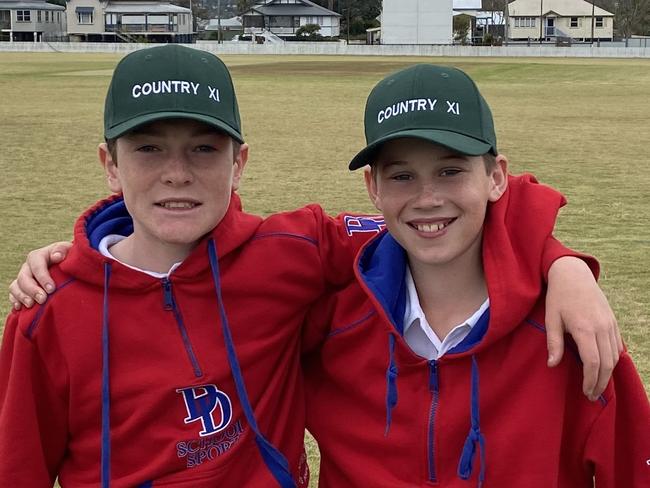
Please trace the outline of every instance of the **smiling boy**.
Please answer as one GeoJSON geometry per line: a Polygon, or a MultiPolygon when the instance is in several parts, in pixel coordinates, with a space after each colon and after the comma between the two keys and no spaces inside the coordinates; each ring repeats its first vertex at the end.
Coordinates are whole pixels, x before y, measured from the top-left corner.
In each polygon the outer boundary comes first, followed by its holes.
{"type": "Polygon", "coordinates": [[[544,294],[533,269],[543,249],[538,245],[552,230],[564,197],[550,188],[537,184],[531,176],[508,177],[506,157],[498,152],[490,109],[470,77],[455,68],[420,64],[385,77],[369,94],[365,117],[367,145],[350,163],[350,170],[370,165],[364,176],[370,199],[384,216],[387,230],[365,244],[355,263],[357,282],[330,298],[313,313],[312,327],[324,327],[327,338],[306,361],[307,425],[319,444],[321,456],[320,488],[372,486],[376,488],[427,486],[505,488],[640,488],[650,486],[650,403],[629,355],[624,352],[608,386],[597,402],[590,402],[579,393],[580,363],[568,353],[556,369],[548,369],[539,361],[545,355],[544,294]],[[401,101],[415,99],[439,100],[421,110],[391,109],[389,118],[384,107],[400,107],[401,101]]]}
{"type": "MultiPolygon", "coordinates": [[[[351,263],[356,250],[378,226],[378,219],[350,218],[330,219],[315,205],[263,219],[244,213],[236,193],[247,158],[233,86],[224,64],[213,55],[171,44],[126,55],[116,68],[105,104],[105,143],[99,146],[99,158],[106,172],[110,189],[122,194],[97,203],[78,220],[71,254],[51,271],[59,287],[40,308],[9,315],[0,361],[0,485],[50,487],[57,473],[62,486],[129,486],[228,487],[305,486],[309,480],[302,443],[304,431],[303,385],[299,362],[301,325],[314,300],[347,284],[352,277],[351,263]],[[356,232],[363,224],[372,230],[370,234],[356,232]]],[[[536,286],[553,259],[570,253],[543,235],[538,245],[551,247],[535,266],[536,286]]]]}

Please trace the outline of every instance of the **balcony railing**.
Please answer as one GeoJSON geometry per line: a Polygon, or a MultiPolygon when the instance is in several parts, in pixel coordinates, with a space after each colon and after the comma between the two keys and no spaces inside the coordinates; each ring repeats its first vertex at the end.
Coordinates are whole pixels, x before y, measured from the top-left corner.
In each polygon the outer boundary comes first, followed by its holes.
{"type": "Polygon", "coordinates": [[[152,24],[124,24],[120,25],[105,25],[106,32],[115,32],[138,33],[157,33],[178,32],[178,25],[152,24]]]}

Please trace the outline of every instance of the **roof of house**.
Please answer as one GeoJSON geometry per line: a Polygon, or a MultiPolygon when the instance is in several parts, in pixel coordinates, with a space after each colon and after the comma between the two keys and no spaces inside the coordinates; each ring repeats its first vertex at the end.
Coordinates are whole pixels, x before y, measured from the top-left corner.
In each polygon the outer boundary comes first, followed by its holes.
{"type": "Polygon", "coordinates": [[[482,0],[453,0],[453,10],[461,10],[465,9],[474,10],[478,10],[482,9],[482,0]]]}
{"type": "Polygon", "coordinates": [[[191,13],[191,9],[170,4],[169,2],[149,1],[110,1],[104,11],[108,13],[183,13],[187,14],[191,13]]]}
{"type": "MultiPolygon", "coordinates": [[[[220,25],[222,29],[229,28],[242,28],[242,23],[239,18],[235,17],[231,17],[233,18],[221,19],[220,25]]],[[[206,30],[218,30],[219,26],[219,18],[214,18],[209,20],[208,24],[206,26],[206,30]]]]}
{"type": "Polygon", "coordinates": [[[0,9],[5,10],[7,9],[12,10],[46,10],[61,11],[65,10],[65,7],[58,5],[46,3],[45,0],[0,0],[0,9]]]}
{"type": "MultiPolygon", "coordinates": [[[[542,9],[545,15],[551,12],[564,17],[575,16],[591,16],[592,12],[592,3],[584,0],[544,0],[541,4],[542,9]]],[[[540,0],[516,0],[508,5],[509,16],[532,16],[539,17],[540,15],[540,0]]],[[[594,12],[595,16],[614,16],[614,14],[595,5],[594,12]]]]}
{"type": "Polygon", "coordinates": [[[296,3],[291,4],[287,3],[275,3],[277,0],[270,0],[262,5],[256,5],[242,15],[246,15],[253,11],[259,12],[260,14],[270,16],[333,16],[340,17],[341,15],[318,5],[308,0],[295,0],[296,3]]]}

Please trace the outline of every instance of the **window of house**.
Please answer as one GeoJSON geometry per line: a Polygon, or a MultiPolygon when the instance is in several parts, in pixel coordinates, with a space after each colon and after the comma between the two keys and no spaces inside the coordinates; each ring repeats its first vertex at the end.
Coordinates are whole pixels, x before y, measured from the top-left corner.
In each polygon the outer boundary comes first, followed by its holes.
{"type": "Polygon", "coordinates": [[[595,27],[601,28],[604,27],[604,18],[602,17],[596,17],[595,20],[595,27]]]}
{"type": "Polygon", "coordinates": [[[578,17],[571,17],[570,20],[570,27],[573,28],[577,28],[579,25],[578,17]]]}
{"type": "Polygon", "coordinates": [[[37,22],[40,23],[42,22],[42,11],[38,10],[37,13],[37,22]]]}
{"type": "Polygon", "coordinates": [[[527,28],[531,27],[535,27],[535,20],[537,20],[533,17],[518,17],[516,18],[515,19],[515,27],[527,28]]]}
{"type": "Polygon", "coordinates": [[[77,7],[76,10],[77,22],[81,25],[88,25],[94,23],[94,8],[90,7],[77,7]]]}
{"type": "Polygon", "coordinates": [[[31,12],[28,10],[17,10],[16,12],[17,18],[17,22],[31,22],[31,12]]]}
{"type": "Polygon", "coordinates": [[[49,23],[49,11],[45,11],[45,22],[48,23],[49,23]]]}

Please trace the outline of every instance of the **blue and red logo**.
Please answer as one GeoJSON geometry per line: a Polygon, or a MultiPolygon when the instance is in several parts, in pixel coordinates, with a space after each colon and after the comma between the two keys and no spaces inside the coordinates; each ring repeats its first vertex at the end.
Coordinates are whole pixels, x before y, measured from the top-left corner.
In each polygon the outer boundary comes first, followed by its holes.
{"type": "Polygon", "coordinates": [[[350,236],[354,233],[365,233],[369,232],[380,233],[385,227],[385,222],[383,216],[345,216],[344,221],[348,236],[350,236]]]}
{"type": "Polygon", "coordinates": [[[220,390],[213,384],[177,389],[178,393],[182,394],[188,415],[184,420],[185,424],[200,421],[203,427],[199,434],[202,437],[208,436],[224,430],[230,423],[232,419],[232,406],[231,401],[227,394],[220,390]]]}

